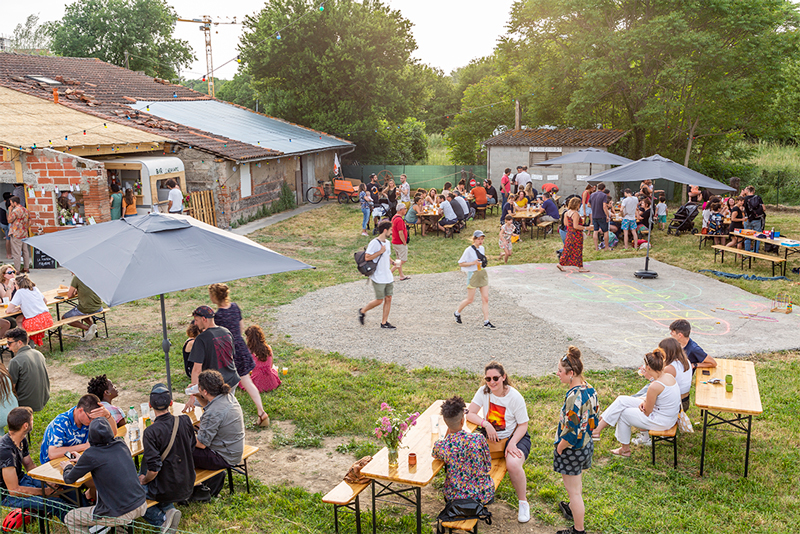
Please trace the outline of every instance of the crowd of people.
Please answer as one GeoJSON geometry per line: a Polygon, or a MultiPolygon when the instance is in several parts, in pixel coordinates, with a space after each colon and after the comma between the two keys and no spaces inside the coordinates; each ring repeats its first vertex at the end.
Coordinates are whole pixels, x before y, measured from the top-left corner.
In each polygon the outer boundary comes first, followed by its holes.
{"type": "MultiPolygon", "coordinates": [[[[631,457],[631,445],[649,445],[649,430],[667,430],[676,425],[680,412],[689,409],[689,392],[695,368],[716,367],[716,362],[690,338],[691,324],[681,318],[670,325],[670,336],[661,341],[658,347],[645,355],[639,373],[648,383],[636,394],[619,396],[602,411],[596,390],[585,379],[580,349],[570,346],[557,365],[556,376],[567,389],[553,440],[553,470],[561,475],[569,500],[559,502],[559,508],[563,516],[575,524],[557,534],[584,534],[585,507],[582,495],[582,475],[592,464],[595,442],[600,440],[604,429],[613,425],[620,447],[610,451],[616,456],[631,457]],[[641,431],[641,436],[631,439],[634,426],[641,431]]],[[[432,456],[444,462],[447,469],[443,492],[446,500],[473,499],[485,506],[494,500],[494,484],[490,474],[492,463],[489,442],[503,450],[508,475],[518,499],[518,522],[530,521],[526,476],[523,466],[531,451],[528,414],[524,396],[513,386],[503,366],[494,360],[484,368],[484,384],[475,393],[468,406],[460,395],[442,402],[441,413],[447,427],[446,434],[433,445],[432,456]],[[465,420],[477,426],[477,432],[471,433],[464,429],[465,420]]]]}

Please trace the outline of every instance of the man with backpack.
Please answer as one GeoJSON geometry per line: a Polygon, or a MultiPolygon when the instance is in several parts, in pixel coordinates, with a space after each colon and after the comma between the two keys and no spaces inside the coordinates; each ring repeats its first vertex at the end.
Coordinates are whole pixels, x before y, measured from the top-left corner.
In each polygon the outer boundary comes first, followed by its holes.
{"type": "MultiPolygon", "coordinates": [[[[743,224],[744,229],[751,229],[759,233],[763,232],[765,225],[765,211],[761,197],[755,194],[754,186],[750,185],[744,189],[745,202],[744,200],[745,216],[743,224]]],[[[745,251],[751,251],[753,240],[745,240],[745,251]]],[[[754,252],[759,253],[760,242],[755,241],[754,252]]]]}
{"type": "Polygon", "coordinates": [[[370,276],[375,294],[375,299],[362,308],[358,309],[358,317],[360,324],[364,325],[365,316],[366,312],[382,304],[383,308],[381,328],[392,329],[397,328],[388,322],[388,318],[392,303],[394,277],[391,268],[391,243],[387,239],[392,229],[392,223],[388,220],[383,220],[377,225],[378,236],[369,243],[364,259],[368,262],[372,261],[376,263],[376,267],[370,276]]]}

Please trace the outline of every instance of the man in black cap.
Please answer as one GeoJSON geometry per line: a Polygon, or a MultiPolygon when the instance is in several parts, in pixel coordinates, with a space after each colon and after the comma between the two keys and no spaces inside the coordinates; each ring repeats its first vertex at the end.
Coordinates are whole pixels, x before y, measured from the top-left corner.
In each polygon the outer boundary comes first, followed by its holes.
{"type": "Polygon", "coordinates": [[[158,501],[158,504],[149,508],[144,517],[151,525],[161,528],[162,533],[174,533],[180,524],[181,512],[173,506],[175,502],[188,501],[192,496],[195,477],[195,466],[192,455],[196,445],[196,440],[191,419],[186,415],[175,416],[169,412],[172,401],[170,390],[162,383],[157,383],[151,390],[149,402],[154,414],[153,424],[144,430],[142,443],[144,450],[141,472],[139,479],[140,483],[146,486],[147,498],[158,501]]]}
{"type": "MultiPolygon", "coordinates": [[[[200,372],[209,369],[218,370],[222,375],[224,380],[231,388],[235,388],[239,381],[239,377],[236,370],[234,359],[235,348],[231,334],[228,329],[216,325],[214,319],[215,313],[209,306],[200,306],[193,311],[194,321],[201,333],[195,340],[189,358],[189,362],[193,363],[191,379],[191,385],[197,385],[200,372]]],[[[195,398],[191,395],[185,406],[184,413],[193,409],[195,405],[195,398]]]]}

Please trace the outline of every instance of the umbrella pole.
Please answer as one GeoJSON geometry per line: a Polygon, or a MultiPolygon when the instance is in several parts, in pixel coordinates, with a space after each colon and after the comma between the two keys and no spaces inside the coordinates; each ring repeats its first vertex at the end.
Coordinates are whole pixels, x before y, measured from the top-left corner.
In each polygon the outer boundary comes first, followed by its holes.
{"type": "Polygon", "coordinates": [[[649,271],[649,255],[652,231],[653,216],[652,205],[651,206],[651,215],[649,219],[648,236],[645,267],[644,270],[639,270],[634,273],[635,277],[640,278],[649,279],[653,279],[658,277],[658,273],[654,271],[649,271]]]}
{"type": "Polygon", "coordinates": [[[165,357],[167,380],[167,386],[171,394],[172,393],[171,380],[171,375],[169,355],[171,344],[168,338],[167,333],[165,306],[164,297],[163,292],[160,296],[161,315],[162,323],[162,335],[163,333],[162,347],[165,357]]]}

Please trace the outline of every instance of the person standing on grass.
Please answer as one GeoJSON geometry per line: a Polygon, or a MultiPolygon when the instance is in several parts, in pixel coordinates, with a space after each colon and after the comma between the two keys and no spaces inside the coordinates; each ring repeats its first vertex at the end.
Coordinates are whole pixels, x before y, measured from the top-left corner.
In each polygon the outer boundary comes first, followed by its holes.
{"type": "Polygon", "coordinates": [[[458,263],[462,271],[467,273],[467,297],[459,305],[454,314],[457,323],[462,325],[461,311],[474,301],[476,289],[480,290],[484,323],[484,327],[494,329],[495,327],[489,320],[488,316],[489,312],[488,300],[489,296],[488,287],[488,275],[485,269],[488,263],[483,245],[485,235],[482,231],[478,230],[473,233],[473,244],[466,248],[458,263]]]}
{"type": "MultiPolygon", "coordinates": [[[[745,215],[744,228],[755,230],[757,234],[764,230],[765,222],[765,211],[761,197],[755,194],[755,189],[751,184],[744,189],[745,200],[744,205],[745,215]]],[[[752,251],[758,253],[760,246],[760,242],[747,239],[744,245],[745,251],[752,251]]]]}
{"type": "Polygon", "coordinates": [[[22,273],[27,273],[29,268],[30,258],[29,247],[22,240],[28,237],[30,222],[30,216],[28,210],[20,204],[20,198],[13,195],[10,199],[10,210],[7,217],[10,229],[10,234],[11,250],[14,266],[16,271],[22,273]],[[22,270],[20,270],[20,257],[22,257],[22,270]]]}
{"type": "Polygon", "coordinates": [[[589,196],[589,202],[592,212],[594,250],[600,250],[598,243],[599,233],[601,230],[604,234],[604,250],[608,251],[609,247],[608,224],[610,219],[608,211],[607,202],[608,196],[605,191],[605,184],[601,182],[597,186],[597,190],[589,196]]]}
{"type": "Polygon", "coordinates": [[[501,190],[502,204],[500,205],[505,205],[509,197],[511,189],[511,180],[510,176],[511,172],[511,168],[506,168],[503,175],[501,179],[501,190]]]}
{"type": "Polygon", "coordinates": [[[362,236],[368,236],[369,222],[370,216],[372,209],[372,197],[365,183],[361,183],[359,186],[359,198],[361,211],[363,216],[362,225],[362,236]]]}
{"type": "Polygon", "coordinates": [[[499,244],[501,252],[499,260],[503,260],[506,264],[512,253],[512,239],[516,230],[516,228],[513,222],[513,215],[506,215],[505,222],[501,227],[499,237],[499,244]]]}
{"type": "Polygon", "coordinates": [[[8,349],[14,353],[14,357],[9,361],[8,370],[19,405],[29,407],[35,412],[41,411],[50,399],[50,381],[44,357],[39,351],[32,348],[28,345],[28,336],[25,330],[19,327],[8,330],[5,334],[8,349]]]}
{"type": "Polygon", "coordinates": [[[624,246],[623,250],[628,250],[629,246],[629,239],[628,234],[630,231],[630,241],[633,249],[637,249],[637,228],[636,215],[638,203],[637,198],[633,196],[632,192],[630,188],[624,189],[624,198],[621,205],[623,219],[621,228],[623,233],[624,242],[624,246]]]}
{"type": "Polygon", "coordinates": [[[656,212],[658,219],[659,229],[663,231],[667,222],[667,212],[668,210],[666,201],[666,197],[662,194],[658,199],[659,202],[656,207],[656,212]]]}
{"type": "Polygon", "coordinates": [[[183,208],[183,195],[177,182],[175,179],[169,178],[166,183],[166,187],[169,189],[168,200],[168,213],[173,214],[182,214],[183,208]]]}
{"type": "Polygon", "coordinates": [[[411,204],[410,189],[410,185],[407,181],[407,177],[405,174],[401,174],[400,177],[401,183],[399,187],[400,193],[400,202],[405,205],[406,209],[410,208],[411,204]]]}
{"type": "Polygon", "coordinates": [[[569,388],[565,396],[565,400],[561,410],[558,427],[556,432],[553,468],[556,473],[560,473],[566,490],[569,496],[569,502],[560,501],[559,507],[565,518],[574,521],[574,526],[557,532],[557,534],[584,534],[585,507],[582,495],[582,471],[591,468],[593,452],[592,432],[598,425],[598,412],[599,406],[596,392],[592,386],[587,383],[582,374],[583,368],[580,349],[570,345],[567,354],[559,361],[556,373],[561,382],[569,388]]]}
{"type": "Polygon", "coordinates": [[[408,229],[404,220],[407,209],[404,203],[399,203],[397,207],[396,213],[392,219],[392,239],[391,244],[396,253],[397,261],[393,263],[391,268],[392,274],[397,269],[400,281],[410,280],[410,276],[403,275],[403,266],[408,260],[408,229]]]}
{"type": "Polygon", "coordinates": [[[393,283],[394,279],[391,268],[391,242],[387,239],[392,229],[392,222],[383,219],[377,226],[378,236],[370,242],[366,250],[365,261],[377,261],[375,269],[370,277],[376,298],[358,310],[358,317],[360,324],[364,325],[365,316],[366,312],[382,304],[382,315],[381,328],[392,329],[397,328],[387,321],[390,312],[393,293],[393,283]]]}

